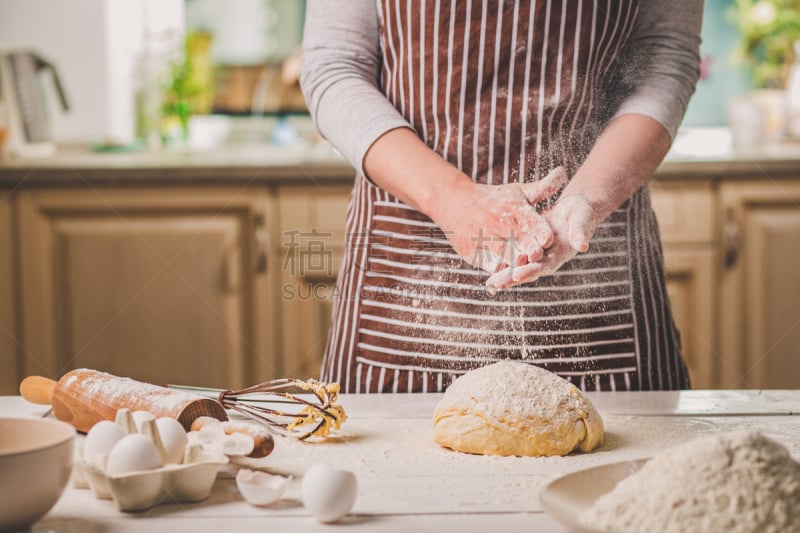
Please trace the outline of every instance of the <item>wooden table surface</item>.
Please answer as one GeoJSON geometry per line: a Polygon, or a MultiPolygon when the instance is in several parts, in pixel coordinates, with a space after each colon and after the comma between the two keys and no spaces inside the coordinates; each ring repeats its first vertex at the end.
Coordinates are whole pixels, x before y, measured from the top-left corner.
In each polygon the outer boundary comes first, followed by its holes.
{"type": "MultiPolygon", "coordinates": [[[[295,477],[284,499],[270,508],[255,508],[242,500],[232,480],[218,479],[208,500],[193,504],[166,504],[141,513],[120,513],[110,501],[96,500],[90,491],[68,487],[56,506],[33,530],[37,532],[184,531],[207,533],[254,531],[516,531],[559,532],[570,531],[543,513],[537,494],[550,480],[584,468],[654,455],[660,451],[699,436],[742,429],[756,429],[784,444],[796,458],[800,457],[800,390],[784,391],[714,391],[589,393],[606,423],[606,443],[596,452],[551,458],[484,457],[462,454],[443,449],[432,441],[432,412],[441,394],[391,395],[342,395],[342,402],[351,417],[337,436],[323,443],[302,443],[280,438],[272,455],[252,465],[295,477]],[[300,475],[313,462],[323,462],[355,472],[360,487],[353,512],[336,526],[319,524],[305,511],[300,500],[300,475]]],[[[0,397],[0,416],[42,416],[46,411],[17,397],[0,397]]]]}

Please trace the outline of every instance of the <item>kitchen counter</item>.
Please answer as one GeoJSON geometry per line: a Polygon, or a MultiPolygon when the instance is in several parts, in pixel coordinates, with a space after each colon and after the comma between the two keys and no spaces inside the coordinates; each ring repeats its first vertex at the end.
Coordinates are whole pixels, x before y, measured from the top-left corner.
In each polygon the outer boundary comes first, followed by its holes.
{"type": "MultiPolygon", "coordinates": [[[[185,150],[169,149],[150,151],[111,153],[95,153],[85,146],[63,146],[53,158],[37,160],[0,160],[0,187],[127,185],[266,184],[281,183],[351,183],[354,176],[353,168],[326,142],[303,142],[287,147],[281,147],[266,143],[250,143],[232,144],[206,150],[185,150]]],[[[673,149],[657,171],[656,178],[661,180],[688,179],[708,180],[750,178],[780,179],[800,176],[800,143],[765,146],[746,154],[736,154],[719,141],[703,144],[708,135],[689,131],[676,139],[673,149]]]]}
{"type": "Polygon", "coordinates": [[[352,182],[356,171],[327,143],[308,144],[300,143],[285,148],[266,143],[246,143],[225,146],[207,150],[185,150],[169,149],[133,152],[97,153],[84,146],[64,146],[53,158],[34,160],[0,160],[0,187],[119,185],[252,185],[282,183],[352,182]]]}
{"type": "MultiPolygon", "coordinates": [[[[258,464],[270,470],[295,477],[285,498],[270,508],[254,508],[242,501],[231,480],[218,480],[210,498],[197,504],[163,505],[141,513],[119,513],[109,501],[95,500],[90,491],[68,488],[53,510],[33,530],[38,531],[185,531],[216,533],[220,531],[487,531],[533,531],[562,532],[568,530],[543,513],[537,496],[541,488],[552,479],[588,467],[651,456],[665,449],[702,435],[744,429],[758,430],[786,445],[796,459],[800,457],[800,391],[713,391],[588,393],[606,421],[606,443],[596,452],[551,458],[484,457],[451,452],[432,442],[431,414],[441,394],[396,395],[343,395],[341,399],[350,417],[338,435],[323,443],[303,443],[280,438],[273,454],[258,464]],[[309,464],[320,461],[356,472],[359,484],[358,498],[351,514],[335,527],[316,523],[301,506],[298,478],[309,464]]],[[[0,415],[42,416],[43,410],[17,397],[0,397],[0,415]]]]}

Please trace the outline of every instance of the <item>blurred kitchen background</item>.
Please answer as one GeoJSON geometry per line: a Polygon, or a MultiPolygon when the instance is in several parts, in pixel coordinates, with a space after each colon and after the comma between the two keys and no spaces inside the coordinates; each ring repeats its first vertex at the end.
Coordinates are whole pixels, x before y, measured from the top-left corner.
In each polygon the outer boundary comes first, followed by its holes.
{"type": "MultiPolygon", "coordinates": [[[[71,368],[88,367],[159,383],[238,387],[275,377],[316,377],[328,327],[332,296],[344,239],[344,215],[354,171],[313,130],[298,83],[305,1],[289,0],[1,0],[0,9],[0,394],[12,394],[25,374],[61,375],[71,368]]],[[[670,296],[695,388],[798,388],[800,380],[800,124],[800,0],[710,0],[705,3],[702,76],[673,149],[652,183],[652,198],[663,236],[670,296]]]]}

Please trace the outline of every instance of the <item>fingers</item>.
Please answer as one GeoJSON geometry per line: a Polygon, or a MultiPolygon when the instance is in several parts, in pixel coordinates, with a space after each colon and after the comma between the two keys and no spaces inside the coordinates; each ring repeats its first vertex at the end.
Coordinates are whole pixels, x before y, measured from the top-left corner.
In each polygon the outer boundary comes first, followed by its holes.
{"type": "Polygon", "coordinates": [[[543,251],[543,247],[535,235],[534,236],[528,228],[522,228],[516,241],[515,245],[520,255],[527,257],[531,260],[534,261],[542,255],[543,251]]]}
{"type": "Polygon", "coordinates": [[[514,218],[517,225],[516,232],[512,228],[513,235],[519,242],[518,247],[524,255],[531,255],[541,248],[547,248],[554,242],[554,234],[549,222],[530,205],[523,206],[514,208],[514,218]]]}
{"type": "Polygon", "coordinates": [[[513,278],[512,278],[515,267],[506,267],[491,275],[486,281],[486,285],[489,290],[490,294],[494,294],[497,289],[504,289],[513,285],[513,278]]]}
{"type": "Polygon", "coordinates": [[[538,243],[541,248],[548,248],[553,242],[554,238],[554,234],[550,224],[547,220],[530,205],[527,205],[517,210],[517,218],[519,222],[519,230],[523,236],[532,235],[538,243]]]}
{"type": "Polygon", "coordinates": [[[500,267],[515,263],[520,254],[513,245],[506,240],[496,236],[487,236],[477,239],[471,264],[488,272],[496,272],[500,267]]]}
{"type": "Polygon", "coordinates": [[[474,252],[472,260],[468,262],[473,266],[484,270],[488,272],[496,272],[501,266],[505,264],[503,257],[486,248],[476,248],[474,252]]]}
{"type": "Polygon", "coordinates": [[[589,250],[589,241],[591,236],[587,234],[584,227],[570,225],[568,240],[570,244],[577,252],[583,253],[589,250]]]}
{"type": "MultiPolygon", "coordinates": [[[[552,274],[579,252],[587,252],[596,226],[596,213],[586,198],[581,195],[574,195],[562,199],[552,208],[542,213],[544,220],[555,235],[551,245],[544,249],[537,249],[535,254],[527,256],[525,261],[518,260],[500,269],[487,279],[486,284],[491,292],[524,283],[528,283],[552,274]]],[[[532,246],[531,242],[521,239],[520,249],[532,246]]]]}
{"type": "Polygon", "coordinates": [[[596,227],[593,221],[594,216],[594,212],[588,202],[583,202],[577,201],[572,203],[573,205],[567,213],[567,224],[568,228],[567,237],[569,244],[577,251],[582,253],[588,251],[589,243],[593,233],[592,228],[596,227]]]}
{"type": "Polygon", "coordinates": [[[519,284],[533,281],[546,274],[549,270],[548,266],[541,262],[535,263],[527,263],[520,266],[508,267],[501,269],[487,278],[486,285],[492,294],[498,289],[506,289],[519,284]]]}
{"type": "Polygon", "coordinates": [[[553,274],[560,266],[576,253],[573,251],[569,251],[565,254],[562,253],[554,255],[550,255],[537,262],[503,268],[487,278],[486,285],[492,295],[498,289],[506,289],[516,285],[535,281],[542,277],[553,274]]]}
{"type": "MultiPolygon", "coordinates": [[[[547,221],[530,206],[526,205],[522,211],[512,207],[505,210],[502,216],[493,214],[480,221],[487,229],[486,234],[474,239],[476,246],[490,251],[501,261],[510,265],[519,264],[540,259],[543,253],[542,241],[548,245],[553,242],[554,237],[547,221]]],[[[490,272],[494,271],[486,268],[490,272]]]]}
{"type": "Polygon", "coordinates": [[[530,204],[536,204],[544,200],[550,199],[558,193],[568,181],[568,176],[565,168],[560,166],[551,170],[549,174],[540,180],[520,184],[521,190],[530,204]]]}

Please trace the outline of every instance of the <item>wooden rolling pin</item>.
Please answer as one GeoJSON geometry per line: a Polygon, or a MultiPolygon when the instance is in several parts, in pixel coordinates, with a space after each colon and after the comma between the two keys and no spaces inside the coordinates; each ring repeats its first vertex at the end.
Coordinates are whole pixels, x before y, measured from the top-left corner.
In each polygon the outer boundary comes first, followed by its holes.
{"type": "Polygon", "coordinates": [[[202,416],[209,416],[223,421],[227,420],[227,414],[220,403],[212,399],[182,391],[178,391],[101,372],[87,369],[77,369],[67,373],[57,382],[47,378],[36,376],[27,377],[20,385],[20,393],[26,400],[39,404],[52,405],[54,415],[60,420],[70,423],[79,431],[86,432],[96,423],[103,420],[114,420],[118,409],[127,408],[133,411],[141,410],[150,412],[156,417],[171,417],[177,419],[188,432],[194,420],[202,416]]]}

